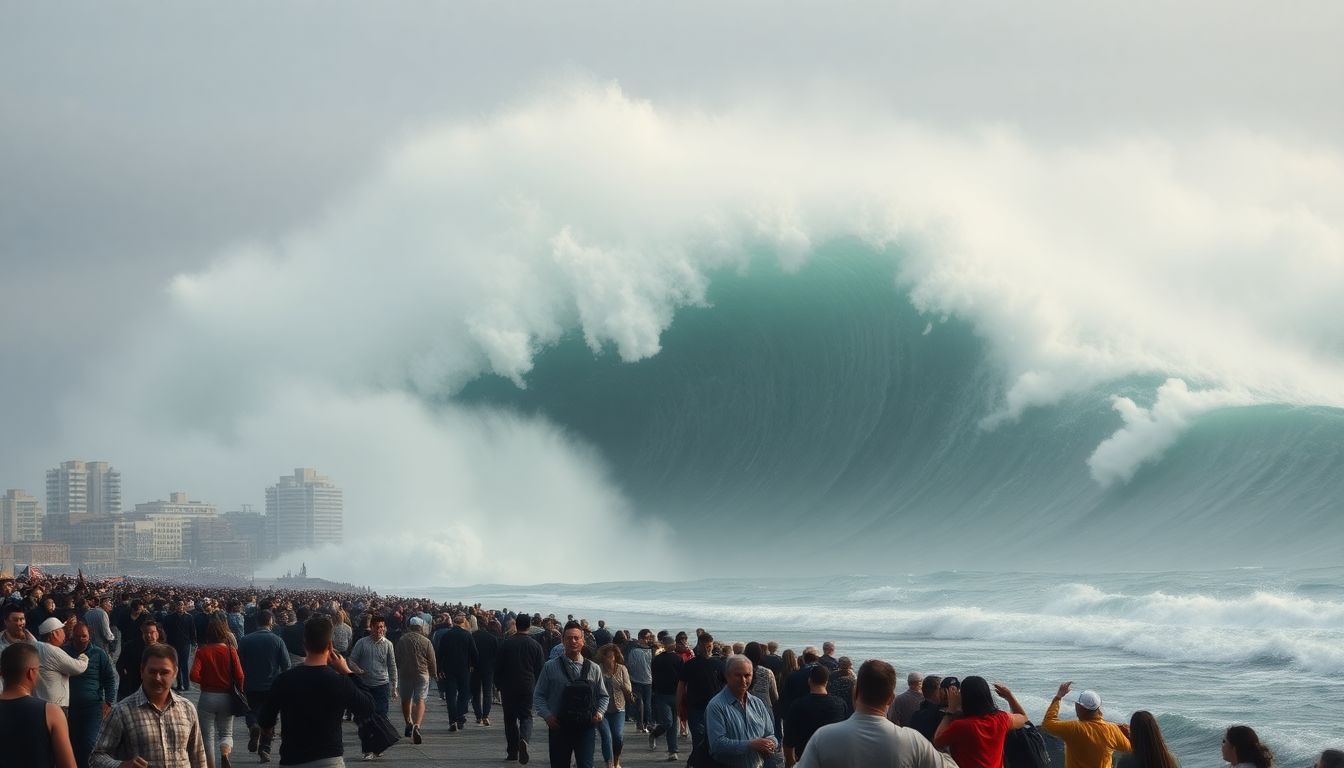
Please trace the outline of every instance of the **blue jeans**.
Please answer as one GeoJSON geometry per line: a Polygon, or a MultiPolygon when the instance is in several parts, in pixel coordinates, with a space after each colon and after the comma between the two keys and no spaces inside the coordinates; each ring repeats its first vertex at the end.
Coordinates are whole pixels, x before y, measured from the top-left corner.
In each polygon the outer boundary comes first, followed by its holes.
{"type": "Polygon", "coordinates": [[[658,725],[652,732],[655,738],[666,735],[669,754],[678,752],[677,738],[678,734],[678,727],[676,701],[676,694],[654,694],[653,701],[658,725]]]}
{"type": "Polygon", "coordinates": [[[639,706],[637,718],[639,727],[652,728],[655,722],[652,704],[652,683],[632,683],[632,688],[639,706]]]}
{"type": "Polygon", "coordinates": [[[575,768],[593,768],[593,755],[598,728],[594,725],[575,729],[564,727],[549,730],[549,755],[551,768],[570,768],[572,755],[575,768]]]}
{"type": "Polygon", "coordinates": [[[603,720],[599,725],[599,734],[601,738],[602,753],[605,761],[610,763],[619,758],[623,750],[623,729],[625,722],[625,711],[608,711],[603,720]]]}
{"type": "Polygon", "coordinates": [[[179,664],[176,677],[176,686],[182,690],[189,690],[191,687],[190,675],[192,664],[191,645],[175,646],[179,664]]]}

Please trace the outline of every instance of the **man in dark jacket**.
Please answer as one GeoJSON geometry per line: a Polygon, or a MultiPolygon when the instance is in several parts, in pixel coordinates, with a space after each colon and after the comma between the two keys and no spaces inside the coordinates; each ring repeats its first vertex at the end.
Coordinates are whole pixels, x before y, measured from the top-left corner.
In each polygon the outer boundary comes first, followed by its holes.
{"type": "Polygon", "coordinates": [[[491,620],[488,625],[471,634],[477,650],[478,661],[471,673],[471,691],[473,713],[479,725],[490,725],[489,717],[493,698],[495,665],[498,652],[500,625],[497,621],[491,620]]]}
{"type": "Polygon", "coordinates": [[[471,633],[468,629],[465,614],[455,614],[452,618],[452,626],[443,632],[435,649],[438,673],[444,684],[445,699],[450,716],[449,732],[457,732],[465,727],[466,713],[471,691],[470,685],[471,669],[478,665],[478,652],[471,633]]]}
{"type": "Polygon", "coordinates": [[[190,690],[191,648],[198,643],[193,615],[187,612],[185,600],[180,599],[175,602],[173,611],[165,616],[162,622],[166,642],[176,650],[178,661],[177,678],[174,690],[179,692],[190,690]]]}
{"type": "Polygon", "coordinates": [[[529,761],[528,744],[532,736],[533,714],[533,696],[536,680],[545,662],[545,656],[541,646],[528,632],[532,620],[526,613],[520,613],[515,620],[516,633],[500,642],[495,667],[495,682],[500,691],[505,724],[506,758],[525,764],[529,761]]]}
{"type": "Polygon", "coordinates": [[[102,721],[115,702],[117,678],[112,661],[106,651],[92,642],[91,627],[82,621],[76,625],[70,640],[63,648],[74,659],[85,653],[89,663],[84,673],[70,678],[68,718],[71,742],[79,768],[87,768],[102,721]]]}
{"type": "Polygon", "coordinates": [[[244,674],[245,692],[250,710],[246,714],[246,722],[249,732],[248,750],[264,758],[270,755],[272,744],[269,734],[264,738],[258,722],[258,713],[269,698],[272,685],[280,674],[291,668],[291,657],[282,639],[272,632],[273,616],[270,610],[263,609],[257,613],[256,622],[258,628],[238,641],[238,651],[244,674]]]}

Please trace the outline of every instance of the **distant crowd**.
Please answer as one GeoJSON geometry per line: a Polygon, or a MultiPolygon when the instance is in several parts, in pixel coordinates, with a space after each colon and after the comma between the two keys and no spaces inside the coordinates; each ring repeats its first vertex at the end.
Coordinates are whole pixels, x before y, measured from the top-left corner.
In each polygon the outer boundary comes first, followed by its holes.
{"type": "MultiPolygon", "coordinates": [[[[377,761],[403,737],[418,745],[431,693],[447,709],[450,733],[491,724],[496,704],[504,724],[504,760],[527,764],[533,757],[534,721],[545,723],[545,760],[554,768],[592,768],[599,753],[607,768],[619,768],[628,731],[673,762],[699,767],[915,768],[1046,768],[1060,743],[1066,768],[1180,768],[1151,712],[1138,711],[1124,724],[1105,720],[1101,694],[1062,683],[1037,724],[1007,686],[976,676],[907,675],[902,684],[890,663],[870,659],[856,665],[829,642],[797,651],[769,642],[720,642],[703,629],[687,632],[612,630],[605,622],[378,594],[209,586],[139,580],[97,581],[63,576],[0,581],[0,768],[230,768],[235,756],[234,718],[246,718],[248,754],[267,764],[278,740],[279,765],[336,768],[344,765],[344,722],[358,729],[363,761],[377,761]],[[198,686],[196,703],[181,694],[198,686]],[[395,701],[402,727],[391,721],[395,701]],[[1074,717],[1060,718],[1066,702],[1074,717]]],[[[1224,730],[1220,757],[1235,768],[1272,768],[1274,756],[1250,726],[1237,724],[1224,730]]],[[[1344,751],[1321,752],[1313,768],[1344,768],[1344,751]]]]}

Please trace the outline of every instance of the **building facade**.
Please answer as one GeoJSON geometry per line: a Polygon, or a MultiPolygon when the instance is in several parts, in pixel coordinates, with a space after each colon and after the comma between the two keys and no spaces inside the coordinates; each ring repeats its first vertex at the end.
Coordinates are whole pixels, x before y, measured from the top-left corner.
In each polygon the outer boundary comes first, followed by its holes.
{"type": "Polygon", "coordinates": [[[277,484],[266,489],[266,512],[273,538],[273,552],[276,556],[299,549],[343,543],[343,494],[327,477],[319,475],[313,468],[297,468],[291,476],[282,476],[277,484]]]}
{"type": "Polygon", "coordinates": [[[99,516],[121,513],[121,475],[106,462],[97,461],[91,462],[73,460],[64,462],[55,469],[48,470],[46,479],[47,515],[53,517],[89,514],[99,516]]]}
{"type": "Polygon", "coordinates": [[[43,527],[44,511],[40,501],[23,491],[10,488],[0,500],[0,543],[9,544],[40,541],[43,537],[43,527]]]}

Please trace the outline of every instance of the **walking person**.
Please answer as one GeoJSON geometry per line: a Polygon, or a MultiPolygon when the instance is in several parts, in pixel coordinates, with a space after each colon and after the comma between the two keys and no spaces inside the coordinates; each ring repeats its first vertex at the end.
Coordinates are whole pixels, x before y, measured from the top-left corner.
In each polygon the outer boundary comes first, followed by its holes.
{"type": "Polygon", "coordinates": [[[332,648],[332,620],[320,614],[307,619],[303,628],[304,659],[302,664],[285,671],[273,683],[270,695],[259,712],[258,721],[265,735],[271,734],[278,719],[284,722],[284,736],[280,745],[280,766],[311,766],[315,768],[340,768],[345,765],[342,726],[345,711],[350,710],[360,719],[373,715],[373,698],[358,686],[345,659],[332,648]]]}
{"type": "Polygon", "coordinates": [[[600,668],[583,657],[585,635],[579,622],[569,621],[562,632],[563,653],[543,666],[534,691],[534,709],[547,722],[551,768],[569,768],[572,760],[576,768],[592,768],[597,729],[609,704],[600,668]]]}
{"type": "Polygon", "coordinates": [[[90,762],[91,768],[124,768],[128,766],[163,768],[207,768],[205,746],[196,711],[190,701],[170,689],[178,678],[178,657],[175,649],[166,644],[154,643],[145,648],[140,669],[141,687],[113,707],[100,732],[90,762]]]}
{"type": "Polygon", "coordinates": [[[457,732],[465,728],[466,713],[471,696],[470,691],[471,670],[478,665],[478,653],[472,634],[468,629],[465,615],[458,613],[451,618],[451,625],[442,632],[435,649],[438,676],[442,683],[449,716],[449,732],[457,732]]]}
{"type": "Polygon", "coordinates": [[[162,632],[165,642],[175,649],[179,665],[177,669],[178,678],[175,684],[174,690],[180,692],[190,689],[189,671],[192,648],[198,641],[194,616],[187,612],[186,600],[176,600],[173,611],[162,619],[162,632]]]}
{"type": "Polygon", "coordinates": [[[656,749],[658,737],[665,735],[667,744],[667,762],[676,762],[680,759],[678,752],[678,719],[677,692],[684,662],[675,650],[676,642],[671,635],[665,634],[659,637],[664,651],[656,656],[651,664],[652,688],[657,725],[649,734],[650,750],[656,749]]]}
{"type": "Polygon", "coordinates": [[[232,691],[235,685],[241,690],[245,688],[245,677],[238,651],[227,641],[233,638],[225,618],[221,617],[207,620],[202,644],[197,648],[189,678],[201,688],[197,707],[203,738],[206,744],[207,764],[209,768],[230,768],[230,757],[233,747],[232,691]]]}
{"type": "Polygon", "coordinates": [[[652,645],[654,637],[650,629],[641,629],[635,643],[630,644],[626,664],[635,695],[637,732],[646,733],[655,727],[652,709],[652,687],[651,664],[654,656],[652,645]]]}
{"type": "Polygon", "coordinates": [[[119,678],[117,701],[125,699],[141,687],[141,662],[144,650],[151,645],[162,642],[161,627],[156,621],[147,619],[134,625],[138,628],[138,633],[123,639],[122,648],[115,665],[119,678]]]}
{"type": "Polygon", "coordinates": [[[778,742],[774,738],[773,717],[768,707],[761,700],[749,694],[754,670],[752,662],[743,655],[733,655],[725,661],[726,685],[711,700],[706,710],[706,735],[709,754],[716,761],[732,768],[776,768],[781,764],[778,742]]]}
{"type": "Polygon", "coordinates": [[[478,725],[490,726],[490,716],[495,690],[494,677],[500,639],[501,626],[497,620],[491,618],[485,625],[473,632],[472,636],[477,652],[477,663],[472,669],[470,678],[472,709],[478,725]]]}
{"type": "Polygon", "coordinates": [[[634,697],[631,679],[620,650],[615,644],[607,644],[598,649],[596,659],[601,670],[605,688],[609,697],[609,704],[599,728],[603,755],[607,768],[619,768],[621,755],[623,751],[623,730],[625,723],[625,710],[634,697]]]}
{"type": "Polygon", "coordinates": [[[248,752],[257,753],[261,762],[268,762],[272,748],[272,742],[269,734],[263,734],[258,721],[258,714],[268,699],[275,680],[291,667],[291,659],[283,640],[273,632],[274,617],[269,609],[258,610],[255,618],[256,628],[241,639],[238,644],[238,654],[243,672],[244,692],[248,701],[248,710],[245,721],[249,731],[248,752]]]}
{"type": "Polygon", "coordinates": [[[423,743],[420,728],[423,722],[430,683],[437,675],[435,651],[425,633],[427,629],[426,622],[418,616],[413,616],[409,621],[407,629],[397,641],[394,648],[402,713],[405,721],[405,736],[413,739],[414,744],[423,743]]]}
{"type": "Polygon", "coordinates": [[[392,696],[392,685],[396,676],[396,661],[393,643],[387,637],[386,619],[381,614],[368,617],[368,634],[358,639],[352,648],[349,659],[352,667],[359,675],[362,683],[368,690],[373,699],[375,712],[386,717],[388,713],[390,700],[392,696]]]}
{"type": "Polygon", "coordinates": [[[506,761],[516,760],[522,765],[530,761],[529,746],[532,736],[535,685],[545,663],[544,650],[531,633],[531,616],[520,612],[515,618],[515,633],[501,641],[495,667],[495,678],[500,693],[506,742],[506,761]]]}

